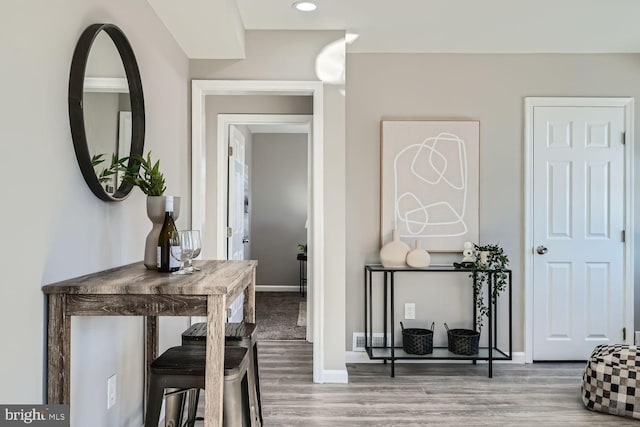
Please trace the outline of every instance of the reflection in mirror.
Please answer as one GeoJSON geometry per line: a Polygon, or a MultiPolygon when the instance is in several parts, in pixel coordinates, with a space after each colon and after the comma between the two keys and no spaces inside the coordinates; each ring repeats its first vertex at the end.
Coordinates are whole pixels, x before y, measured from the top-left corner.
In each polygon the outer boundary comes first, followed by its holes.
{"type": "Polygon", "coordinates": [[[107,201],[122,200],[130,193],[132,186],[121,181],[123,173],[116,168],[119,159],[138,156],[142,154],[144,140],[144,102],[139,72],[133,51],[128,41],[119,28],[110,24],[93,24],[84,31],[77,44],[72,63],[69,86],[69,111],[74,147],[80,168],[87,183],[96,196],[107,201]]]}
{"type": "Polygon", "coordinates": [[[83,104],[85,128],[88,147],[94,169],[100,183],[108,194],[113,194],[120,185],[122,174],[114,170],[117,160],[128,156],[131,148],[131,105],[125,71],[118,52],[110,37],[104,32],[100,32],[96,37],[92,46],[87,63],[84,82],[83,104]],[[128,120],[122,117],[128,115],[128,120]]]}

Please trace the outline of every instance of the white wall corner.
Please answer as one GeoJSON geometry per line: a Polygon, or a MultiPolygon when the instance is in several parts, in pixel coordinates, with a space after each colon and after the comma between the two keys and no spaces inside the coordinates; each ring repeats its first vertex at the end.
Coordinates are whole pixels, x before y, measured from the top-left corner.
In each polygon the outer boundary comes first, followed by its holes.
{"type": "Polygon", "coordinates": [[[329,370],[325,369],[321,371],[321,376],[316,383],[323,383],[344,384],[348,384],[348,373],[345,366],[345,369],[341,370],[329,370]]]}
{"type": "Polygon", "coordinates": [[[169,0],[147,0],[188,58],[193,59],[242,59],[246,58],[245,45],[245,29],[235,0],[203,1],[190,2],[188,8],[181,2],[176,2],[169,0]]]}
{"type": "Polygon", "coordinates": [[[525,352],[514,352],[512,355],[512,359],[511,363],[524,364],[526,363],[526,356],[525,352]]]}

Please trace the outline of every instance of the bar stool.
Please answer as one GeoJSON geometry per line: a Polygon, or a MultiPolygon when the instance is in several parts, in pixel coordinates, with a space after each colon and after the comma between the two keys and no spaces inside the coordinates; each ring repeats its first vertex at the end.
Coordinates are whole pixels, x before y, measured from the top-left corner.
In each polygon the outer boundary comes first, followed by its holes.
{"type": "MultiPolygon", "coordinates": [[[[226,323],[225,328],[225,346],[237,346],[247,348],[248,352],[249,365],[247,371],[249,394],[251,401],[252,420],[256,420],[256,425],[262,425],[263,421],[260,389],[256,326],[254,323],[226,323]]],[[[206,345],[207,329],[206,323],[202,322],[191,325],[182,335],[182,342],[183,346],[202,346],[206,345]]],[[[199,390],[189,391],[189,399],[188,422],[195,420],[195,411],[197,404],[199,390]]]]}
{"type": "MultiPolygon", "coordinates": [[[[205,370],[206,350],[205,346],[180,346],[170,348],[150,364],[149,393],[145,421],[145,427],[157,427],[159,420],[165,389],[174,388],[186,390],[205,388],[205,370]]],[[[249,427],[251,418],[249,396],[249,390],[247,382],[248,350],[241,347],[231,347],[225,346],[224,363],[223,408],[223,427],[249,427]]]]}

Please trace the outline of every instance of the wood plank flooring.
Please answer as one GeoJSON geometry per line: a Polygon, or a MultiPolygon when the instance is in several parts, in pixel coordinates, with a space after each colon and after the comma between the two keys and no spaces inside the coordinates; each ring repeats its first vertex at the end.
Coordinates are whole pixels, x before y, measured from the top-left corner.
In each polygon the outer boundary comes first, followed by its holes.
{"type": "Polygon", "coordinates": [[[584,408],[580,399],[580,382],[583,364],[494,364],[494,379],[487,379],[487,365],[455,364],[396,364],[396,378],[390,378],[388,364],[348,364],[349,384],[312,384],[312,346],[304,341],[259,341],[259,353],[265,426],[321,426],[325,427],[350,426],[634,426],[640,426],[640,422],[625,418],[590,412],[584,408]]]}

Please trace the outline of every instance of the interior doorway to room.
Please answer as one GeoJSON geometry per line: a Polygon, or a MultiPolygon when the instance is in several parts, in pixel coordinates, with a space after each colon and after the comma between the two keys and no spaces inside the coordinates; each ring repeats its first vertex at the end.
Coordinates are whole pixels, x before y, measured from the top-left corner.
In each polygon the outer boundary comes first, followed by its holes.
{"type": "Polygon", "coordinates": [[[633,313],[632,222],[630,158],[633,137],[630,131],[633,118],[631,101],[623,98],[528,98],[527,103],[527,122],[530,159],[529,188],[528,232],[532,250],[527,298],[530,316],[528,327],[531,348],[527,356],[534,361],[557,360],[585,360],[597,344],[632,343],[633,313]]]}
{"type": "MultiPolygon", "coordinates": [[[[294,339],[309,340],[311,335],[308,327],[308,297],[306,278],[306,262],[301,262],[299,253],[306,255],[309,227],[309,206],[310,202],[309,181],[310,173],[309,164],[312,115],[243,114],[218,114],[219,144],[228,146],[227,150],[217,150],[227,154],[227,255],[229,259],[257,259],[261,267],[257,272],[256,317],[260,324],[259,339],[284,340],[294,339]]],[[[232,305],[231,321],[236,321],[243,316],[240,301],[232,305]]]]}
{"type": "Polygon", "coordinates": [[[325,167],[324,162],[324,85],[318,81],[202,80],[192,80],[192,180],[191,184],[192,196],[192,227],[202,230],[210,238],[204,239],[201,256],[205,258],[222,259],[226,257],[225,239],[217,238],[226,226],[226,181],[222,188],[218,173],[223,170],[226,178],[227,165],[219,160],[225,156],[215,144],[215,138],[209,139],[208,133],[215,134],[207,124],[207,99],[212,96],[235,96],[239,97],[265,95],[286,96],[307,96],[311,98],[313,131],[311,137],[311,146],[309,158],[310,178],[310,202],[308,239],[308,248],[307,337],[313,344],[313,382],[326,382],[324,334],[325,312],[325,275],[326,269],[324,247],[325,225],[326,221],[324,194],[325,167]],[[215,152],[214,156],[207,161],[207,152],[215,152]]]}

